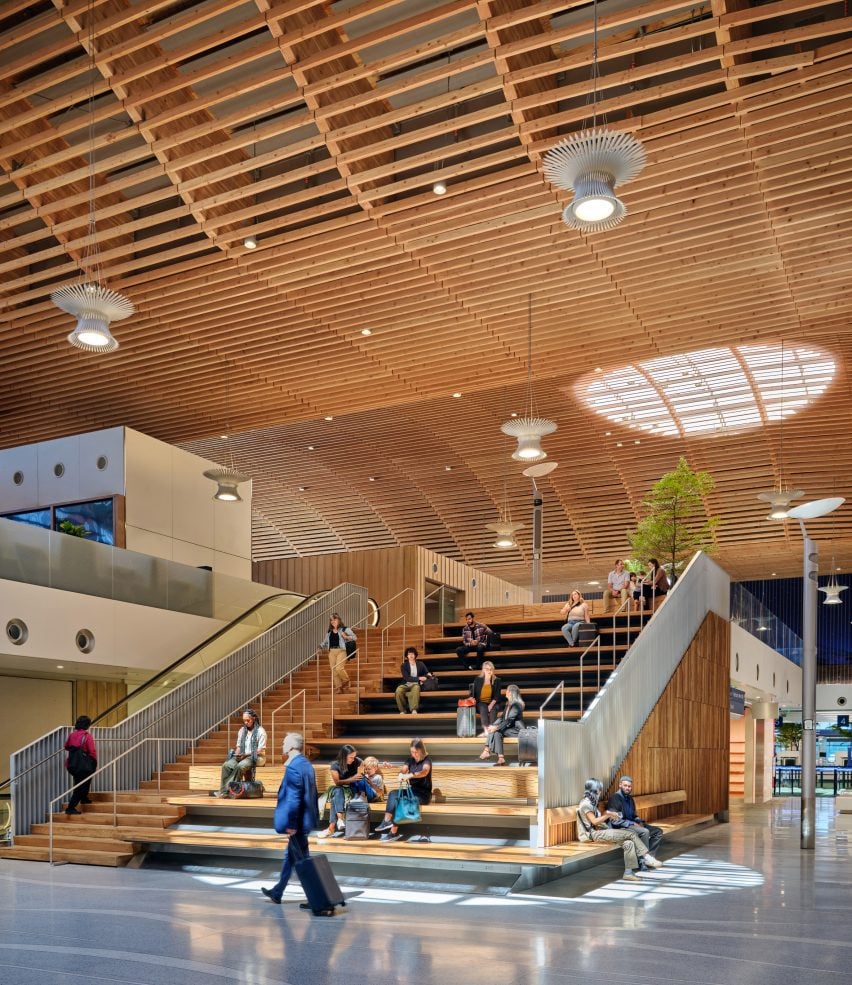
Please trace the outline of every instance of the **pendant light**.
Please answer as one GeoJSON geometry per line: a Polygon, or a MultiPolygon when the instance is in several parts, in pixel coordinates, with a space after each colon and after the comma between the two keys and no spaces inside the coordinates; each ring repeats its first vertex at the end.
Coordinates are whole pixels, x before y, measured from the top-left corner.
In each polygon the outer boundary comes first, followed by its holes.
{"type": "Polygon", "coordinates": [[[558,426],[554,421],[536,416],[534,403],[532,379],[532,294],[528,298],[528,380],[527,407],[525,416],[512,418],[501,426],[501,431],[505,434],[516,438],[518,443],[512,458],[529,464],[542,460],[548,456],[541,446],[541,438],[556,431],[558,426]]]}
{"type": "Polygon", "coordinates": [[[225,450],[229,465],[206,470],[202,473],[205,477],[217,483],[217,490],[212,498],[224,502],[241,502],[242,498],[239,493],[239,484],[249,481],[251,477],[235,468],[230,441],[229,375],[226,370],[225,385],[226,395],[225,408],[225,413],[227,433],[222,436],[226,443],[225,450]]]}
{"type": "Polygon", "coordinates": [[[783,478],[784,466],[783,436],[784,430],[785,404],[785,363],[784,344],[782,338],[781,349],[781,391],[778,482],[777,488],[759,493],[756,498],[771,505],[770,512],[766,519],[775,520],[782,520],[787,518],[792,502],[805,494],[803,490],[791,490],[785,486],[783,478]]]}
{"type": "Polygon", "coordinates": [[[623,220],[627,213],[626,205],[615,194],[615,187],[636,177],[643,169],[646,159],[643,145],[629,133],[597,127],[598,36],[597,0],[593,4],[592,127],[564,139],[544,155],[543,163],[544,174],[548,181],[560,188],[573,192],[574,198],[563,211],[563,220],[569,227],[585,232],[597,232],[612,228],[623,220]]]}
{"type": "Polygon", "coordinates": [[[134,305],[127,298],[103,285],[100,264],[95,202],[95,133],[94,114],[95,80],[97,73],[94,22],[94,1],[90,0],[87,12],[89,66],[91,83],[88,103],[89,115],[88,177],[89,187],[87,236],[80,264],[80,277],[76,283],[64,286],[52,292],[51,299],[57,307],[77,318],[77,325],[66,338],[73,347],[89,352],[105,353],[118,349],[119,343],[110,332],[110,323],[128,317],[135,312],[134,305]]]}
{"type": "Polygon", "coordinates": [[[486,524],[486,529],[496,532],[496,537],[493,547],[500,549],[509,549],[517,547],[515,532],[525,526],[523,523],[516,523],[512,522],[507,490],[507,482],[504,474],[503,487],[503,502],[499,522],[486,524]]]}

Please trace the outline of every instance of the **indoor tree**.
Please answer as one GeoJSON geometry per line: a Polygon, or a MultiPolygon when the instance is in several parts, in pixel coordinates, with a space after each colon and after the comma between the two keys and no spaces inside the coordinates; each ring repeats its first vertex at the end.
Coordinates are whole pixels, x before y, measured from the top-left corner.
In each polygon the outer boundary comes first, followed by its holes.
{"type": "Polygon", "coordinates": [[[676,579],[681,567],[699,549],[711,554],[715,549],[715,534],[720,517],[706,515],[704,498],[714,488],[714,481],[708,472],[694,472],[689,466],[685,458],[681,457],[676,468],[662,476],[654,485],[642,503],[645,514],[635,529],[628,534],[632,555],[644,561],[653,556],[668,569],[672,582],[676,579]]]}

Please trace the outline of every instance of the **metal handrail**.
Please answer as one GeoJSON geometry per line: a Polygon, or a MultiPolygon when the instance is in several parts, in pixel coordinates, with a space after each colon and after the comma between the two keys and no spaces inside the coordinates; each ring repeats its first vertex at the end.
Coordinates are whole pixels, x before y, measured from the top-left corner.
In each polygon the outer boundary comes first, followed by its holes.
{"type": "MultiPolygon", "coordinates": [[[[274,761],[276,745],[275,740],[275,716],[285,707],[301,696],[302,700],[302,735],[304,736],[306,725],[306,690],[302,689],[277,707],[271,714],[271,733],[272,737],[270,757],[270,765],[274,765],[274,761]]],[[[283,759],[283,751],[281,755],[283,759]]]]}
{"type": "MultiPolygon", "coordinates": [[[[49,864],[54,865],[53,850],[53,840],[54,806],[64,800],[66,796],[85,783],[90,782],[97,776],[108,770],[112,770],[113,778],[113,827],[116,827],[117,813],[117,787],[115,771],[119,761],[147,743],[154,742],[158,744],[158,760],[162,768],[162,742],[186,742],[193,743],[198,741],[199,736],[195,739],[184,737],[155,738],[151,737],[143,739],[103,766],[98,768],[89,776],[82,780],[77,782],[49,802],[48,806],[49,824],[49,864]]],[[[160,768],[158,772],[158,792],[160,792],[159,781],[160,768]]],[[[193,758],[194,763],[194,746],[192,746],[193,758]]]]}
{"type": "Polygon", "coordinates": [[[564,720],[564,695],[565,681],[563,678],[554,688],[539,708],[539,718],[542,717],[542,712],[546,706],[559,690],[561,693],[561,704],[560,708],[561,714],[561,720],[564,720]]]}
{"type": "Polygon", "coordinates": [[[403,626],[403,650],[406,645],[406,638],[407,622],[406,613],[403,612],[399,617],[383,628],[381,636],[380,667],[381,680],[384,681],[384,664],[385,636],[386,632],[402,619],[403,626]]]}
{"type": "MultiPolygon", "coordinates": [[[[248,668],[252,670],[261,658],[266,658],[278,651],[293,637],[304,632],[304,627],[300,626],[293,629],[259,649],[249,659],[237,666],[233,667],[214,680],[209,680],[207,684],[199,690],[177,696],[172,692],[172,699],[178,698],[175,703],[167,706],[155,713],[156,717],[151,716],[141,724],[133,725],[133,719],[135,715],[119,724],[103,730],[111,732],[115,729],[123,728],[127,730],[138,729],[134,734],[120,739],[121,742],[135,742],[142,732],[148,732],[159,727],[160,723],[177,714],[182,713],[185,708],[206,695],[228,687],[228,680],[236,674],[244,674],[248,668]]],[[[317,654],[303,659],[286,673],[267,683],[259,695],[261,695],[290,676],[292,685],[292,674],[307,665],[317,654]]],[[[50,755],[10,779],[11,784],[40,767],[43,771],[46,763],[50,763],[61,750],[57,749],[50,755]]],[[[350,598],[361,598],[362,591],[350,591],[341,599],[334,604],[339,605],[346,603],[350,598]]],[[[220,725],[224,719],[219,719],[208,727],[199,735],[204,736],[220,725]]],[[[243,707],[248,703],[241,700],[236,709],[232,710],[227,717],[230,718],[239,707],[243,707]]],[[[319,668],[317,663],[317,685],[319,693],[319,668]]],[[[167,737],[162,741],[175,741],[174,737],[167,737]]],[[[126,752],[114,761],[125,758],[126,752]]],[[[249,701],[255,701],[259,696],[255,695],[249,701]]],[[[106,769],[111,763],[106,763],[101,769],[106,769]]],[[[107,741],[117,741],[111,737],[107,737],[107,741]]],[[[268,631],[275,631],[278,626],[274,626],[268,631]]],[[[187,738],[179,741],[195,741],[187,738]]],[[[55,771],[55,766],[50,768],[55,771]]]]}
{"type": "Polygon", "coordinates": [[[580,656],[580,690],[579,697],[581,718],[583,713],[584,692],[583,687],[584,663],[585,657],[593,647],[597,646],[597,687],[600,692],[600,673],[601,651],[600,647],[601,639],[599,634],[586,648],[580,656]]]}

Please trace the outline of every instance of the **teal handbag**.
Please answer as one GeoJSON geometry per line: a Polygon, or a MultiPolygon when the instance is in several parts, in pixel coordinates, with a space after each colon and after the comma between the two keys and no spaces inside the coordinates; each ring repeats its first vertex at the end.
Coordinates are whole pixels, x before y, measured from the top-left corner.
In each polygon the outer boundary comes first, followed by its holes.
{"type": "Polygon", "coordinates": [[[394,809],[393,822],[396,825],[414,823],[421,821],[420,803],[406,782],[401,782],[397,792],[397,801],[394,809]]]}

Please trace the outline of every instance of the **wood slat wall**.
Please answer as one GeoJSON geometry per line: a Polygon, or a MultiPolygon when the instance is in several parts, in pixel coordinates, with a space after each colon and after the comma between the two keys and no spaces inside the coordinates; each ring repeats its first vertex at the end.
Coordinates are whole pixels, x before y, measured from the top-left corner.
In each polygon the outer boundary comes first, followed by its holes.
{"type": "Polygon", "coordinates": [[[730,634],[728,621],[710,612],[705,619],[664,692],[618,770],[607,796],[617,789],[619,777],[624,774],[633,776],[635,790],[639,795],[681,789],[688,793],[683,813],[712,814],[727,811],[729,799],[729,745],[730,717],[729,708],[730,634]]]}
{"type": "MultiPolygon", "coordinates": [[[[126,696],[128,687],[125,683],[116,681],[79,679],[74,681],[74,716],[86,715],[93,719],[102,712],[126,696]]],[[[124,709],[120,709],[118,713],[114,713],[98,724],[106,727],[116,725],[124,716],[124,709]]]]}
{"type": "Polygon", "coordinates": [[[429,550],[414,545],[300,558],[285,558],[254,562],[252,580],[306,594],[332,588],[343,581],[364,586],[382,609],[382,625],[404,614],[409,624],[422,625],[424,621],[426,581],[448,585],[464,593],[460,608],[530,602],[532,596],[528,590],[429,550]]]}

